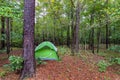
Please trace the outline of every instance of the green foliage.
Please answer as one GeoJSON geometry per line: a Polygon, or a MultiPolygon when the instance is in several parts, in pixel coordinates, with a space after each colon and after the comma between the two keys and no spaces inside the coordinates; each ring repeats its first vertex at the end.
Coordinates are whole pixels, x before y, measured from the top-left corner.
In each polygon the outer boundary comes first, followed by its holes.
{"type": "Polygon", "coordinates": [[[105,72],[107,68],[109,65],[108,63],[103,60],[102,60],[98,62],[97,66],[99,67],[99,71],[101,72],[105,72]]]}
{"type": "Polygon", "coordinates": [[[67,50],[65,49],[67,48],[61,47],[60,46],[58,52],[62,53],[60,54],[65,54],[67,50]]]}
{"type": "Polygon", "coordinates": [[[45,64],[47,63],[43,61],[39,58],[35,61],[37,61],[37,65],[44,64],[45,64]]]}
{"type": "Polygon", "coordinates": [[[2,50],[0,50],[0,53],[5,53],[7,51],[4,49],[2,50]]]}
{"type": "Polygon", "coordinates": [[[3,0],[5,1],[0,1],[0,16],[8,17],[17,18],[22,16],[22,9],[20,7],[19,3],[16,1],[12,2],[14,1],[9,1],[3,0]]]}
{"type": "Polygon", "coordinates": [[[23,58],[18,56],[10,56],[9,58],[10,64],[9,65],[12,71],[21,70],[23,66],[22,64],[23,62],[23,58]]]}
{"type": "Polygon", "coordinates": [[[7,74],[5,73],[7,72],[3,71],[1,72],[0,73],[0,77],[3,77],[7,74]]]}
{"type": "Polygon", "coordinates": [[[104,80],[111,80],[110,77],[104,76],[104,80]]]}
{"type": "Polygon", "coordinates": [[[71,51],[68,47],[64,46],[60,46],[59,48],[58,46],[58,54],[63,54],[63,55],[67,53],[70,54],[71,52],[71,51]]]}
{"type": "Polygon", "coordinates": [[[119,64],[120,66],[120,58],[111,58],[110,61],[111,64],[119,64]]]}
{"type": "Polygon", "coordinates": [[[1,34],[1,36],[0,40],[6,40],[6,34],[1,34]]]}
{"type": "Polygon", "coordinates": [[[111,46],[108,50],[115,51],[116,52],[120,52],[120,46],[116,45],[115,46],[111,46]]]}
{"type": "Polygon", "coordinates": [[[106,60],[110,60],[110,58],[115,58],[120,57],[120,54],[118,52],[114,52],[109,50],[104,50],[98,53],[99,56],[103,56],[106,60]]]}
{"type": "Polygon", "coordinates": [[[23,37],[21,33],[18,32],[20,31],[16,32],[11,32],[11,34],[12,44],[11,42],[12,46],[17,47],[22,47],[22,39],[23,37]]]}

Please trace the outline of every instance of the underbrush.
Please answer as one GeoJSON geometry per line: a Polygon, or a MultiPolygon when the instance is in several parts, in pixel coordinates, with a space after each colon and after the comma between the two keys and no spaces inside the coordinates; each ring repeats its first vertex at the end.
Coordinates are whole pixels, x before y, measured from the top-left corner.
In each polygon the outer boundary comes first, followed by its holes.
{"type": "Polygon", "coordinates": [[[57,47],[58,49],[58,53],[60,56],[64,56],[66,54],[71,54],[71,52],[70,48],[69,48],[66,46],[59,46],[57,47]]]}
{"type": "Polygon", "coordinates": [[[110,64],[105,61],[106,60],[103,60],[99,61],[97,65],[99,69],[100,72],[105,72],[107,68],[110,64]]]}
{"type": "Polygon", "coordinates": [[[1,51],[0,49],[0,53],[5,53],[6,51],[6,49],[2,49],[1,51]]]}
{"type": "Polygon", "coordinates": [[[116,67],[120,67],[120,54],[117,52],[106,50],[107,51],[102,51],[98,53],[98,55],[104,57],[104,60],[98,62],[97,66],[98,66],[100,72],[105,72],[108,67],[110,67],[115,70],[115,73],[120,73],[120,70],[118,69],[116,69],[114,68],[116,67]],[[113,65],[117,65],[115,66],[113,65]]]}
{"type": "Polygon", "coordinates": [[[109,48],[107,49],[115,52],[120,52],[120,46],[118,45],[114,45],[116,46],[112,46],[109,48]]]}

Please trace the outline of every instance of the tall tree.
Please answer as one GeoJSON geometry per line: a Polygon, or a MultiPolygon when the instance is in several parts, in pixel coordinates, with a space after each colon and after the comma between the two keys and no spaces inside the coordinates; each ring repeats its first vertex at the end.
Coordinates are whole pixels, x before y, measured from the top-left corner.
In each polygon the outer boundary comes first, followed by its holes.
{"type": "MultiPolygon", "coordinates": [[[[108,23],[109,25],[108,18],[108,14],[106,12],[106,49],[108,49],[109,41],[109,30],[108,23]]],[[[108,0],[106,0],[106,5],[108,10],[108,0]]]]}
{"type": "Polygon", "coordinates": [[[33,77],[35,73],[35,64],[34,49],[34,33],[35,19],[35,0],[24,0],[24,36],[23,40],[24,38],[23,43],[23,57],[24,61],[22,73],[20,79],[24,79],[26,77],[33,77]]]}
{"type": "MultiPolygon", "coordinates": [[[[91,30],[91,46],[92,52],[94,55],[94,27],[92,27],[91,30]]],[[[90,21],[91,25],[94,23],[94,13],[92,13],[91,16],[91,23],[90,21]]]]}
{"type": "MultiPolygon", "coordinates": [[[[100,26],[97,30],[97,53],[99,53],[99,49],[100,41],[101,30],[100,26]]],[[[101,23],[100,21],[100,25],[101,27],[101,23]]]]}
{"type": "Polygon", "coordinates": [[[6,40],[7,52],[7,53],[9,57],[10,49],[10,18],[8,16],[6,19],[6,27],[7,25],[6,30],[6,40]]]}
{"type": "Polygon", "coordinates": [[[1,17],[1,24],[2,22],[1,27],[2,25],[1,32],[2,37],[1,44],[1,48],[2,50],[5,46],[4,33],[5,35],[5,18],[3,17],[1,17]]]}
{"type": "MultiPolygon", "coordinates": [[[[73,50],[72,48],[73,52],[74,53],[74,52],[78,53],[79,49],[79,31],[80,17],[80,4],[79,0],[77,1],[76,12],[76,20],[73,34],[73,44],[72,42],[73,46],[72,44],[73,50]]],[[[74,54],[73,54],[73,55],[74,55],[74,54]]]]}

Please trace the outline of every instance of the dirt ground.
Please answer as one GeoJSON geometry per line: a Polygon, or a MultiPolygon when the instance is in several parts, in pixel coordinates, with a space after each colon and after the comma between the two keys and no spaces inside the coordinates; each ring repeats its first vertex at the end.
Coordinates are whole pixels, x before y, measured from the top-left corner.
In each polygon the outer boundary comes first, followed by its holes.
{"type": "MultiPolygon", "coordinates": [[[[100,59],[102,59],[102,57],[94,55],[92,55],[92,57],[87,56],[88,59],[89,57],[89,61],[85,60],[80,57],[75,56],[65,55],[62,59],[61,61],[46,61],[45,60],[46,64],[38,65],[37,64],[36,73],[35,77],[31,78],[27,78],[24,80],[120,80],[120,75],[117,74],[112,71],[112,68],[108,68],[107,71],[102,73],[98,71],[98,69],[96,65],[92,63],[93,61],[96,62],[100,59]]],[[[9,72],[5,77],[1,78],[0,79],[1,80],[19,80],[19,75],[21,74],[17,74],[14,72],[9,72]]],[[[7,59],[7,55],[5,54],[0,54],[0,72],[4,71],[2,69],[2,65],[7,64],[5,63],[9,63],[9,61],[7,59]]],[[[11,54],[16,55],[20,55],[22,52],[21,48],[20,50],[15,50],[11,52],[11,54]]]]}

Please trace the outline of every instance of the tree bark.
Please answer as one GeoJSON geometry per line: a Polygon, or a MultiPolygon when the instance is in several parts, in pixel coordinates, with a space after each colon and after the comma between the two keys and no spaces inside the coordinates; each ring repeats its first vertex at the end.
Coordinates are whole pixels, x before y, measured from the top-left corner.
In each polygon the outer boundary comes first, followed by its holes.
{"type": "Polygon", "coordinates": [[[4,38],[5,30],[5,17],[1,17],[1,24],[2,22],[1,27],[2,25],[1,32],[2,38],[1,43],[1,47],[0,45],[1,48],[0,49],[4,49],[5,47],[5,42],[4,38]]]}
{"type": "Polygon", "coordinates": [[[89,34],[89,49],[92,50],[92,44],[91,37],[91,33],[92,31],[90,29],[89,34]]]}
{"type": "MultiPolygon", "coordinates": [[[[109,25],[108,18],[108,14],[106,12],[106,49],[108,49],[109,41],[109,32],[108,23],[109,25]]],[[[108,0],[106,0],[106,3],[108,9],[108,0]]]]}
{"type": "Polygon", "coordinates": [[[68,26],[67,33],[67,46],[70,47],[70,26],[68,26]]]}
{"type": "Polygon", "coordinates": [[[92,28],[92,40],[91,38],[92,42],[92,52],[94,55],[94,28],[92,28]]]}
{"type": "Polygon", "coordinates": [[[12,52],[12,36],[11,32],[12,32],[13,20],[14,19],[10,18],[10,45],[11,49],[10,49],[12,52]]]}
{"type": "Polygon", "coordinates": [[[99,49],[100,39],[100,34],[101,30],[102,29],[98,28],[97,35],[97,53],[99,53],[99,49]]]}
{"type": "Polygon", "coordinates": [[[35,73],[35,63],[34,48],[34,33],[35,19],[35,0],[24,0],[24,36],[23,40],[24,38],[23,43],[23,57],[24,61],[23,66],[22,73],[20,77],[21,80],[22,80],[26,77],[33,77],[35,73]]]}
{"type": "Polygon", "coordinates": [[[9,57],[10,49],[10,18],[7,17],[6,20],[6,44],[8,57],[9,57]]]}
{"type": "Polygon", "coordinates": [[[45,34],[43,29],[42,34],[42,41],[45,41],[45,34]]]}
{"type": "Polygon", "coordinates": [[[106,49],[108,49],[109,41],[109,31],[108,24],[108,20],[106,20],[106,49]]]}
{"type": "Polygon", "coordinates": [[[76,13],[76,23],[74,28],[73,37],[73,46],[72,44],[73,48],[73,56],[75,52],[78,53],[79,51],[79,31],[80,17],[80,2],[78,0],[77,4],[76,13]]]}
{"type": "Polygon", "coordinates": [[[89,47],[92,51],[93,55],[94,53],[94,27],[92,25],[94,22],[94,9],[91,14],[90,24],[91,28],[89,36],[89,42],[90,40],[89,45],[89,47]]]}

